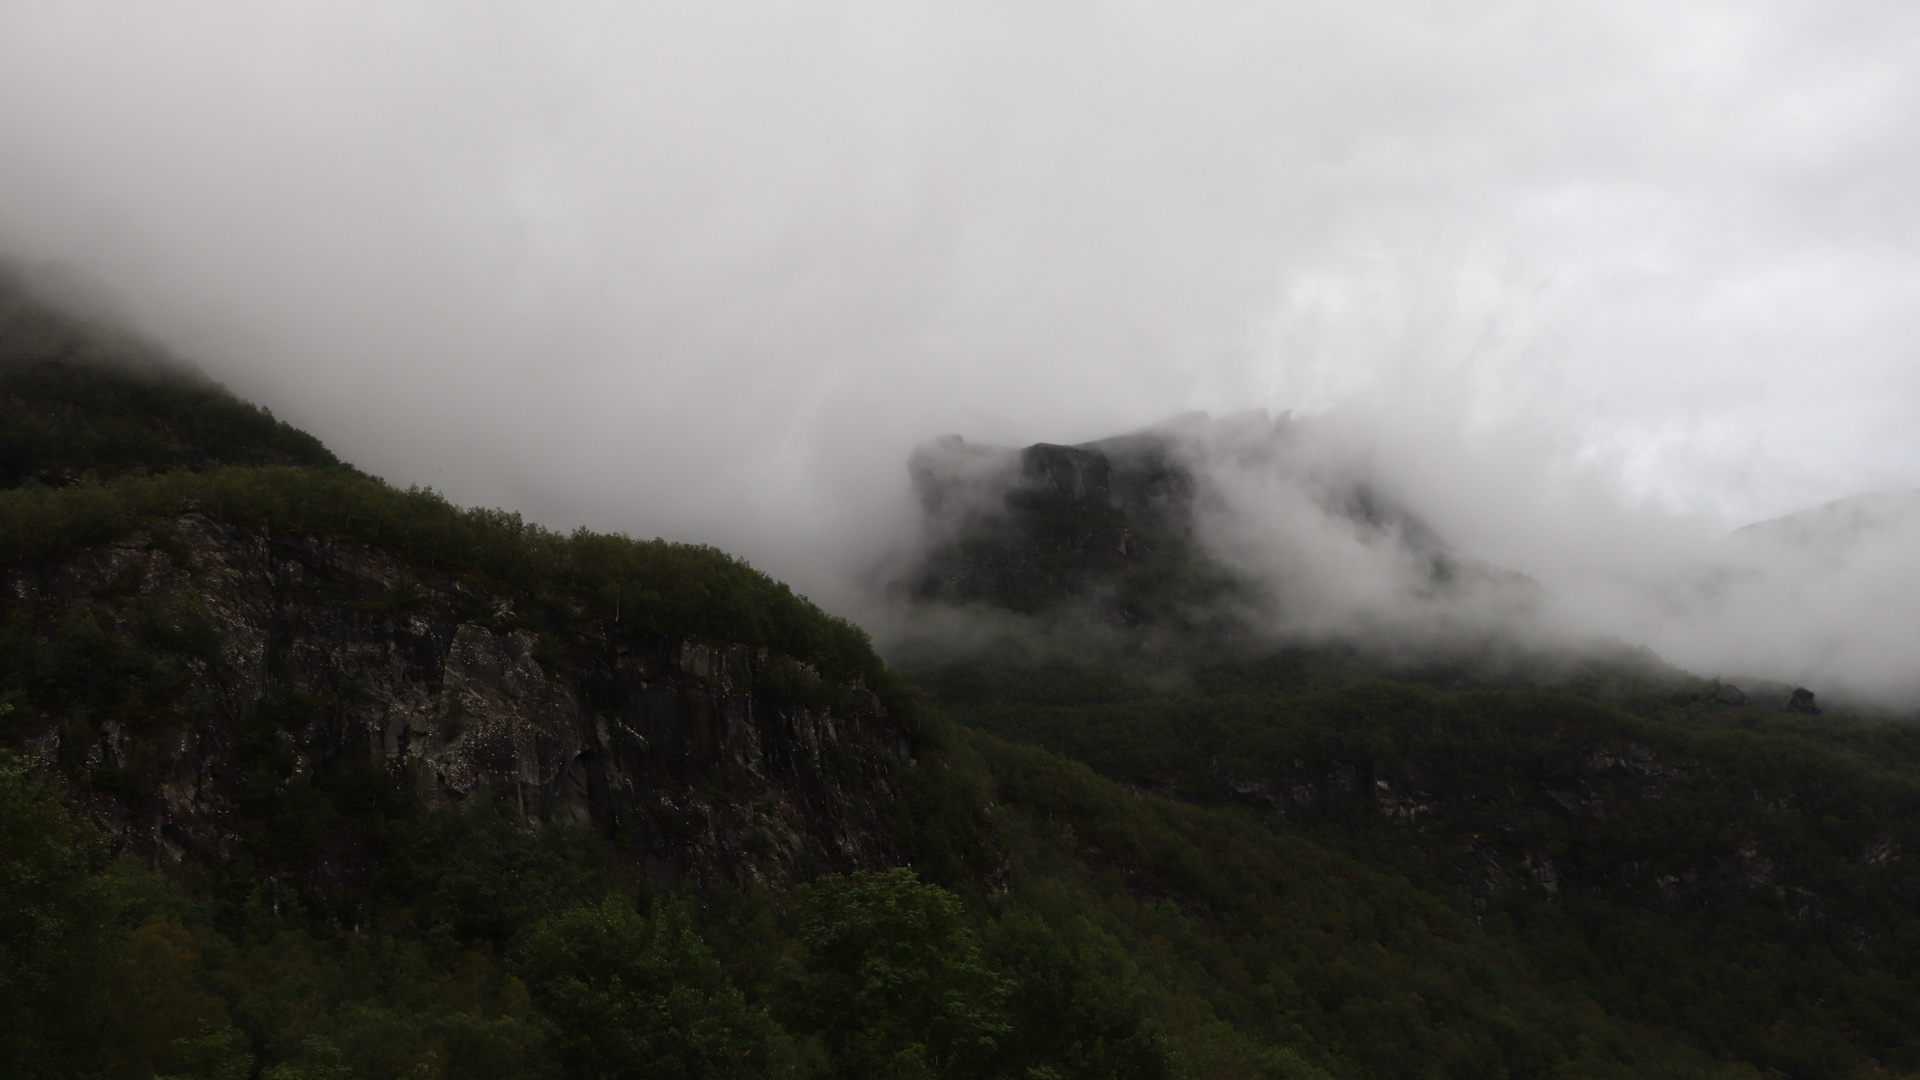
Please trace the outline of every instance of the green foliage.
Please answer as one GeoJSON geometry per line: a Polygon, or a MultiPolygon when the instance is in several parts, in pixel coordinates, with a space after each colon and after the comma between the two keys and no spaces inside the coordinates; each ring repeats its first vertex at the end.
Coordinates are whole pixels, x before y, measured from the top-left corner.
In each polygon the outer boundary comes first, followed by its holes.
{"type": "Polygon", "coordinates": [[[108,868],[97,835],[12,761],[0,770],[0,1016],[11,1075],[30,1077],[328,1080],[680,1077],[756,1077],[792,1074],[811,1059],[820,1075],[982,1078],[1166,1077],[1168,1055],[1106,950],[1065,939],[1029,913],[971,914],[954,895],[904,872],[826,879],[785,900],[736,904],[735,932],[715,931],[735,959],[749,951],[771,962],[720,966],[683,901],[645,914],[613,884],[592,835],[575,830],[519,831],[490,809],[450,808],[419,816],[387,865],[388,883],[371,925],[344,932],[310,920],[289,901],[278,914],[255,902],[247,919],[223,929],[212,907],[133,867],[108,868]],[[775,1000],[793,1033],[780,1029],[757,1001],[775,1000]],[[820,1049],[810,1054],[796,1037],[818,1037],[820,1049]]]}
{"type": "Polygon", "coordinates": [[[71,724],[84,724],[106,718],[120,719],[164,714],[169,704],[189,696],[197,675],[218,657],[211,623],[202,607],[191,601],[172,608],[145,596],[120,605],[117,613],[103,605],[79,604],[54,614],[42,632],[36,634],[29,613],[16,607],[0,619],[0,692],[67,717],[71,724]]]}
{"type": "MultiPolygon", "coordinates": [[[[1910,977],[1920,936],[1920,872],[1883,854],[1920,842],[1920,741],[1911,725],[1712,708],[1633,715],[1580,697],[1532,692],[1445,692],[1378,680],[1315,693],[1208,698],[1177,695],[1103,705],[990,704],[961,713],[972,724],[1083,760],[1109,776],[1220,808],[1165,811],[1241,823],[1214,834],[1158,826],[1119,791],[1079,804],[1065,795],[1100,790],[1039,754],[989,753],[1000,800],[1052,822],[1071,822],[1080,851],[1125,869],[1131,882],[1223,914],[1274,886],[1295,897],[1325,887],[1296,877],[1310,851],[1336,851],[1418,887],[1419,894],[1364,900],[1371,923],[1420,894],[1485,920],[1470,949],[1491,972],[1528,972],[1568,1003],[1647,1030],[1676,1032],[1718,1057],[1800,1076],[1846,1076],[1872,1058],[1909,1071],[1920,1064],[1920,997],[1910,977]],[[1240,847],[1264,832],[1302,852],[1239,881],[1222,875],[1255,857],[1240,847]],[[1286,813],[1227,810],[1249,796],[1286,813]],[[1535,876],[1549,861],[1556,871],[1550,892],[1535,876]]],[[[1328,1060],[1374,1060],[1382,1075],[1398,1075],[1420,1046],[1379,1033],[1332,1042],[1328,1060]]],[[[1539,1002],[1519,993],[1499,1006],[1535,1033],[1584,1029],[1537,1017],[1539,1002]]],[[[1290,971],[1291,986],[1324,998],[1334,967],[1290,971]]],[[[1472,996],[1436,985],[1420,992],[1426,1016],[1472,996]]],[[[1472,1027],[1496,1033],[1505,1022],[1476,1007],[1463,1010],[1472,1027]]],[[[1369,955],[1364,938],[1337,949],[1348,967],[1369,955]]],[[[1524,1042],[1568,1056],[1574,1046],[1558,1035],[1524,1042]]],[[[1370,985],[1418,984],[1414,975],[1382,975],[1370,985]]],[[[1380,941],[1394,956],[1409,957],[1409,939],[1380,941]]],[[[1275,924],[1325,922],[1304,912],[1275,924]]],[[[1057,847],[1036,864],[1061,865],[1057,847]]],[[[1232,930],[1198,928],[1199,940],[1232,930]]]]}
{"type": "Polygon", "coordinates": [[[931,882],[960,890],[991,875],[1002,859],[993,839],[989,784],[984,766],[963,731],[920,703],[917,693],[903,696],[920,717],[916,741],[921,760],[903,775],[899,796],[890,807],[889,824],[907,864],[931,882]]]}
{"type": "Polygon", "coordinates": [[[1144,1022],[1138,991],[1123,978],[1101,970],[1093,950],[1062,936],[1030,912],[1016,909],[989,924],[983,938],[984,961],[1004,979],[1007,989],[1002,1005],[1008,1027],[999,1037],[993,1058],[1000,1075],[1066,1080],[1159,1080],[1170,1075],[1170,1061],[1159,1032],[1144,1022]]]}
{"type": "Polygon", "coordinates": [[[318,1036],[309,1036],[302,1040],[297,1056],[265,1069],[261,1075],[263,1080],[350,1080],[353,1071],[345,1064],[344,1056],[339,1049],[326,1039],[318,1036]]]}
{"type": "Polygon", "coordinates": [[[392,1078],[419,1076],[489,1080],[542,1075],[547,1048],[541,1024],[522,983],[496,963],[490,951],[384,933],[365,933],[336,937],[285,927],[260,935],[225,936],[203,929],[200,939],[204,980],[220,996],[236,1028],[245,1033],[263,1069],[284,1068],[293,1076],[340,1076],[392,1078]]]}
{"type": "Polygon", "coordinates": [[[264,911],[238,933],[221,933],[203,906],[135,868],[108,866],[97,834],[10,759],[0,765],[0,1019],[0,1047],[10,1076],[142,1080],[159,1075],[200,1080],[239,1080],[260,1064],[262,1075],[289,1077],[419,1077],[490,1080],[541,1075],[545,1036],[523,986],[491,959],[490,949],[382,932],[327,939],[264,911]]]}
{"type": "Polygon", "coordinates": [[[0,492],[0,558],[49,559],[126,536],[141,527],[164,528],[166,517],[196,506],[234,524],[283,532],[318,532],[386,547],[428,569],[477,577],[517,598],[530,618],[561,626],[581,615],[601,622],[766,647],[807,662],[832,683],[879,676],[883,669],[865,633],[847,621],[827,614],[789,588],[712,547],[630,539],[581,530],[564,537],[502,511],[457,508],[432,491],[401,491],[349,471],[272,466],[223,468],[125,479],[110,487],[86,483],[56,489],[34,486],[0,492]]]}
{"type": "Polygon", "coordinates": [[[339,462],[317,439],[236,398],[223,387],[140,344],[25,300],[11,283],[0,278],[0,487],[32,481],[70,483],[89,473],[105,479],[135,470],[202,469],[221,464],[282,464],[335,468],[339,462]]]}
{"type": "Polygon", "coordinates": [[[764,1014],[746,1004],[695,932],[684,909],[670,905],[648,920],[622,900],[610,899],[596,906],[571,908],[539,922],[514,950],[514,967],[529,984],[551,1034],[549,1044],[559,1061],[561,1076],[591,1080],[655,1077],[671,1080],[765,1076],[773,1059],[778,1033],[764,1014]]]}
{"type": "Polygon", "coordinates": [[[801,892],[799,937],[806,948],[802,972],[783,994],[786,1017],[796,1031],[821,1037],[840,1077],[984,1075],[1008,1026],[1004,1014],[1005,985],[985,963],[954,895],[922,883],[908,870],[824,879],[801,892]]]}
{"type": "Polygon", "coordinates": [[[1576,995],[1559,995],[1542,986],[1521,957],[1430,896],[1299,838],[1280,835],[1242,814],[1141,798],[1077,765],[1038,751],[983,738],[980,743],[1009,816],[1005,829],[1014,858],[1012,892],[1046,916],[1079,915],[1124,944],[1180,1057],[1192,1067],[1204,1061],[1220,1076],[1265,1067],[1310,1076],[1313,1068],[1360,1076],[1544,1076],[1610,1059],[1644,1067],[1685,1063],[1685,1053],[1603,1019],[1593,1022],[1576,995]]]}
{"type": "Polygon", "coordinates": [[[955,895],[902,869],[821,880],[798,891],[793,903],[798,962],[775,986],[777,1010],[794,1032],[819,1037],[827,1055],[826,1075],[849,1078],[932,1076],[978,1078],[1155,1080],[1170,1075],[1168,1054],[1130,985],[1100,968],[1106,952],[1070,941],[1030,912],[1012,908],[995,917],[969,915],[955,895]]]}
{"type": "Polygon", "coordinates": [[[99,1019],[105,1012],[105,989],[112,962],[111,934],[118,907],[104,875],[104,852],[95,833],[72,817],[50,789],[27,779],[22,762],[0,751],[0,1022],[0,1059],[10,1062],[25,1075],[58,1075],[86,1057],[99,1019]]]}
{"type": "Polygon", "coordinates": [[[600,901],[610,889],[601,839],[587,830],[552,826],[533,832],[508,819],[501,809],[474,799],[469,805],[453,804],[416,817],[403,826],[387,859],[387,885],[404,904],[413,922],[424,932],[450,934],[460,940],[508,944],[524,928],[563,910],[600,901]]]}
{"type": "Polygon", "coordinates": [[[155,368],[130,378],[123,372],[80,364],[10,365],[0,360],[0,472],[11,484],[90,473],[105,478],[140,469],[205,468],[220,464],[294,464],[312,467],[339,467],[337,460],[318,440],[264,411],[231,398],[222,387],[194,376],[155,368]]]}
{"type": "Polygon", "coordinates": [[[173,1040],[170,1049],[174,1072],[155,1080],[248,1080],[253,1071],[254,1057],[241,1043],[238,1033],[230,1027],[190,1037],[183,1036],[173,1040]]]}
{"type": "MultiPolygon", "coordinates": [[[[1247,652],[1218,601],[1241,586],[1144,520],[1154,559],[1117,574],[1091,566],[1080,539],[1127,522],[1037,491],[1016,498],[1001,532],[962,543],[963,598],[1041,614],[1022,625],[1089,649],[1035,648],[1027,637],[927,671],[930,698],[881,665],[864,633],[714,548],[543,529],[500,511],[458,509],[431,491],[400,491],[339,465],[317,442],[199,379],[97,344],[95,332],[0,291],[0,560],[50,560],[125,540],[98,558],[190,559],[199,514],[291,544],[318,533],[396,553],[423,579],[382,596],[342,599],[361,611],[421,611],[467,579],[513,600],[470,617],[535,635],[538,662],[558,675],[613,627],[736,642],[772,652],[761,691],[792,702],[837,707],[865,683],[911,736],[915,763],[890,776],[889,840],[914,869],[826,878],[786,893],[702,885],[650,908],[639,867],[584,828],[529,828],[519,811],[480,799],[428,810],[407,775],[293,753],[334,720],[336,706],[278,685],[232,723],[230,855],[161,876],[109,859],[98,832],[15,759],[0,756],[0,1070],[25,1077],[340,1080],[794,1075],[982,1080],[1575,1077],[1888,1079],[1920,1070],[1920,727],[1689,705],[1688,680],[1641,655],[1565,664],[1486,648],[1412,666],[1332,645],[1247,652]]],[[[160,603],[109,573],[75,596],[11,605],[0,625],[0,728],[20,742],[7,702],[54,719],[55,741],[33,743],[44,777],[78,779],[134,817],[163,812],[153,746],[202,718],[222,660],[212,618],[193,596],[160,603]]]]}

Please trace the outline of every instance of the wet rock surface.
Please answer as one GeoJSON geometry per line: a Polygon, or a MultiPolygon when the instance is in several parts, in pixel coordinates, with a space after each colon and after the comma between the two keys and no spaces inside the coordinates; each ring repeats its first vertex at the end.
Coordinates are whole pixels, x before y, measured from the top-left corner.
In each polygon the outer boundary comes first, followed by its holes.
{"type": "MultiPolygon", "coordinates": [[[[283,784],[365,774],[414,793],[429,806],[483,797],[502,801],[528,826],[557,821],[592,825],[633,856],[657,882],[778,883],[898,862],[882,820],[912,742],[875,696],[858,685],[827,687],[804,664],[760,650],[575,620],[563,635],[516,617],[512,599],[480,584],[405,565],[383,549],[312,534],[263,534],[191,511],[159,527],[53,565],[12,568],[0,581],[0,611],[27,647],[56,658],[87,634],[146,665],[148,683],[165,691],[70,711],[15,714],[10,739],[42,771],[59,774],[122,851],[158,861],[233,857],[241,809],[260,780],[242,761],[273,756],[283,784]],[[785,695],[768,686],[777,667],[785,695]]],[[[327,872],[351,873],[352,858],[334,852],[327,872]]]]}
{"type": "Polygon", "coordinates": [[[909,472],[924,513],[928,544],[921,563],[902,585],[917,599],[984,600],[1030,611],[1109,586],[1139,571],[1161,566],[1166,549],[1188,545],[1196,480],[1167,438],[1142,433],[1075,446],[1042,443],[1018,449],[971,444],[955,435],[919,447],[909,460],[909,472]]]}

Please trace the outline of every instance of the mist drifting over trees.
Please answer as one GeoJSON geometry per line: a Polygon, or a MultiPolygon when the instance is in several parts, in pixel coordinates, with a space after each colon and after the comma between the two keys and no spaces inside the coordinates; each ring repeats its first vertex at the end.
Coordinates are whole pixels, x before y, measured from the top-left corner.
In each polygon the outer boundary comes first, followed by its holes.
{"type": "MultiPolygon", "coordinates": [[[[871,608],[874,566],[916,536],[918,516],[902,465],[916,445],[947,432],[989,445],[1069,444],[1120,434],[1187,411],[1288,413],[1373,471],[1463,553],[1539,580],[1579,632],[1617,635],[1712,669],[1784,668],[1881,696],[1912,691],[1888,670],[1911,644],[1898,567],[1862,550],[1822,562],[1820,587],[1770,556],[1719,554],[1712,536],[1841,497],[1920,485],[1913,401],[1915,78],[1902,50],[1916,31],[1905,5],[1575,5],[1548,14],[1510,5],[1303,4],[1196,11],[1177,5],[863,5],[583,6],[561,13],[469,4],[140,7],[14,4],[0,17],[0,251],[39,267],[320,437],[361,469],[544,522],[719,544],[847,611],[871,608]]],[[[1239,470],[1237,546],[1290,512],[1271,480],[1239,470]]]]}

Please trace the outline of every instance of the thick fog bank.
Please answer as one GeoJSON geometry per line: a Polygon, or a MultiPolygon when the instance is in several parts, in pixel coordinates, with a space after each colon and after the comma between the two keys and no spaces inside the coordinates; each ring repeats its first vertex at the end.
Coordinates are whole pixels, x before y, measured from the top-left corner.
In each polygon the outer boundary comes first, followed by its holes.
{"type": "MultiPolygon", "coordinates": [[[[1248,413],[1215,420],[1192,414],[1122,437],[1082,444],[1082,469],[1064,478],[1031,451],[971,444],[952,436],[924,446],[914,460],[924,511],[920,540],[902,549],[876,578],[898,581],[957,541],[980,548],[1010,504],[1041,487],[1075,505],[1108,509],[1175,542],[1179,533],[1236,576],[1233,590],[1207,600],[1217,611],[1177,613],[1189,625],[1216,615],[1244,628],[1242,644],[1340,643],[1410,659],[1489,650],[1575,657],[1643,646],[1684,670],[1741,681],[1806,685],[1830,699],[1903,710],[1920,700],[1920,493],[1890,493],[1845,500],[1727,534],[1712,521],[1630,497],[1618,477],[1599,469],[1567,469],[1548,434],[1471,429],[1433,414],[1376,406],[1339,408],[1311,418],[1248,413]],[[1170,467],[1181,477],[1148,490],[1152,475],[1170,467]]],[[[976,604],[902,602],[896,586],[891,605],[871,598],[864,612],[885,643],[921,659],[1018,636],[1036,656],[1120,647],[1113,616],[1085,609],[1025,619],[976,604]]],[[[1081,554],[1081,593],[1101,595],[1100,559],[1125,559],[1109,528],[1060,541],[1081,554]]],[[[1022,558],[1028,539],[1005,540],[988,562],[1022,558]]]]}
{"type": "Polygon", "coordinates": [[[1635,492],[1745,520],[1920,478],[1912,344],[1920,327],[1918,15],[1912,4],[1585,0],[1551,7],[1487,0],[1438,7],[1408,0],[1239,5],[741,0],[707,4],[298,3],[31,1],[0,5],[0,251],[71,264],[110,287],[146,330],[374,473],[544,520],[720,543],[820,592],[906,493],[898,465],[917,442],[945,430],[990,442],[1083,441],[1189,409],[1323,411],[1378,386],[1447,387],[1478,417],[1550,417],[1576,459],[1608,458],[1635,492]]]}
{"type": "Polygon", "coordinates": [[[910,549],[919,519],[903,464],[918,443],[946,431],[994,445],[1086,442],[1187,410],[1308,416],[1284,455],[1215,435],[1197,440],[1209,550],[1262,581],[1275,634],[1433,637],[1527,617],[1546,634],[1613,634],[1708,672],[1752,669],[1894,697],[1911,693],[1900,544],[1868,538],[1821,557],[1719,540],[1732,526],[1855,493],[1920,485],[1920,151],[1920,8],[1908,2],[1333,0],[1228,5],[836,0],[544,5],[455,0],[301,2],[22,0],[0,4],[0,251],[95,281],[141,329],[372,473],[541,521],[721,545],[840,611],[878,618],[889,554],[910,549]],[[1327,511],[1317,491],[1346,470],[1406,507],[1486,587],[1431,589],[1419,558],[1327,511]]]}
{"type": "MultiPolygon", "coordinates": [[[[1920,704],[1920,491],[1885,492],[1843,499],[1729,532],[1706,514],[1687,515],[1632,493],[1616,465],[1574,463],[1564,430],[1474,420],[1440,400],[1373,394],[1306,417],[1255,410],[1216,419],[1198,412],[1081,445],[996,446],[947,435],[892,463],[892,478],[863,489],[840,477],[842,495],[815,508],[835,520],[836,553],[768,544],[799,587],[872,628],[885,651],[928,659],[1019,640],[1030,657],[1098,655],[1177,635],[1254,650],[1292,643],[1341,644],[1413,660],[1472,652],[1548,656],[1615,655],[1640,646],[1693,673],[1815,687],[1824,697],[1904,710],[1920,704]],[[1227,576],[1146,598],[1162,625],[1130,638],[1124,611],[1058,603],[1040,620],[989,602],[947,603],[912,585],[943,574],[994,573],[993,560],[1031,563],[1035,579],[1065,581],[1075,597],[1108,598],[1128,570],[1175,570],[1166,560],[1185,550],[1227,576]],[[1011,521],[1036,495],[1056,499],[1038,512],[1081,516],[1040,533],[1011,521]],[[953,554],[968,543],[989,553],[962,557],[953,554]]],[[[188,366],[142,337],[98,290],[70,275],[0,266],[0,310],[65,312],[96,344],[74,358],[112,364],[188,366]]]]}

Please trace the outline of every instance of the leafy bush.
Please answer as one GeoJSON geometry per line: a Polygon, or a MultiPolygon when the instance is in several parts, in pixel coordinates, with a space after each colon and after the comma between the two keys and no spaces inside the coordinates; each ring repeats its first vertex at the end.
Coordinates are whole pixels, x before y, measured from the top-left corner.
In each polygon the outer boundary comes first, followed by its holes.
{"type": "Polygon", "coordinates": [[[1000,1037],[1009,1030],[1004,1014],[1005,985],[984,962],[956,897],[942,889],[921,883],[909,870],[824,879],[801,892],[799,938],[806,948],[803,970],[783,992],[785,1018],[797,1032],[819,1036],[835,1064],[835,1076],[985,1075],[1000,1037]]]}
{"type": "Polygon", "coordinates": [[[529,985],[547,1026],[562,1076],[584,1080],[699,1080],[767,1076],[778,1034],[765,1015],[747,1005],[692,928],[685,910],[667,906],[649,920],[624,901],[612,898],[596,906],[572,908],[539,922],[514,950],[514,966],[529,985]]]}
{"type": "Polygon", "coordinates": [[[976,931],[956,895],[902,870],[824,879],[800,890],[796,900],[801,966],[777,989],[782,1014],[793,1031],[821,1038],[834,1077],[1067,1078],[1153,1080],[1169,1075],[1167,1053],[1132,989],[1102,974],[1088,955],[1027,911],[1009,911],[976,931]]]}
{"type": "Polygon", "coordinates": [[[73,817],[49,789],[30,780],[21,761],[0,751],[0,1022],[0,1057],[25,1075],[58,1075],[87,1060],[106,1008],[106,988],[112,973],[118,901],[104,875],[105,853],[96,832],[73,817]]]}

